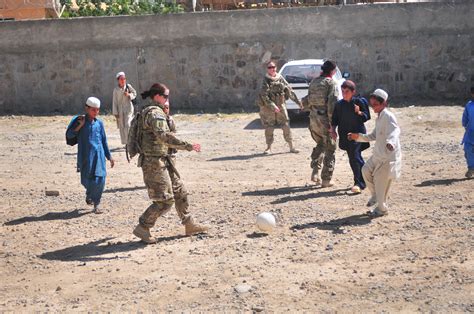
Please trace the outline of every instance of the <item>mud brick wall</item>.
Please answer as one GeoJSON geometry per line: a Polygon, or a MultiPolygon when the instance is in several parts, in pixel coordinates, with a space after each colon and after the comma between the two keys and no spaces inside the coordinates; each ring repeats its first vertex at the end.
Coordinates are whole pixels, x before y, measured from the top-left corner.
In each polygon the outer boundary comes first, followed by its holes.
{"type": "Polygon", "coordinates": [[[283,65],[286,60],[308,58],[334,58],[342,70],[349,72],[363,94],[377,87],[386,88],[394,101],[410,102],[443,100],[464,102],[474,81],[474,27],[472,22],[473,0],[454,0],[447,3],[420,3],[361,5],[240,11],[191,13],[162,16],[110,17],[57,20],[5,22],[0,24],[0,114],[20,113],[31,114],[73,113],[81,110],[86,98],[91,95],[99,96],[106,111],[111,109],[112,90],[116,83],[115,73],[122,70],[127,73],[129,82],[140,90],[146,89],[154,82],[165,82],[171,89],[174,110],[213,111],[223,110],[230,111],[255,110],[254,101],[264,71],[263,62],[272,59],[283,65]]]}

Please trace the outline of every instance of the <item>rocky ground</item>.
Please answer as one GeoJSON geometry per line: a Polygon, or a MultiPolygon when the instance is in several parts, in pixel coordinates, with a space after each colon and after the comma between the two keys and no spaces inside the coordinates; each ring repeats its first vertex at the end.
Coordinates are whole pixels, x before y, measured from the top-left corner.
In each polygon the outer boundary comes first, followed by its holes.
{"type": "MultiPolygon", "coordinates": [[[[0,117],[0,253],[1,259],[0,312],[65,311],[230,311],[281,312],[297,310],[311,312],[474,312],[473,255],[474,180],[464,179],[466,167],[460,142],[463,130],[460,124],[462,107],[409,107],[393,109],[401,124],[404,159],[402,178],[393,187],[390,216],[371,220],[365,215],[368,193],[350,195],[352,176],[346,154],[338,150],[334,188],[323,189],[313,186],[310,181],[309,157],[313,144],[304,121],[294,123],[292,132],[301,154],[290,154],[278,129],[272,156],[263,156],[264,138],[257,114],[220,115],[176,115],[179,137],[203,144],[201,153],[179,152],[178,167],[191,194],[190,199],[195,218],[211,227],[210,235],[186,237],[175,213],[171,212],[159,219],[153,231],[160,241],[154,245],[143,245],[131,233],[139,215],[149,204],[140,169],[126,161],[114,123],[110,116],[104,116],[110,146],[118,164],[109,172],[102,204],[107,213],[94,215],[84,201],[84,192],[75,169],[75,147],[65,146],[64,131],[70,117],[0,117]],[[255,226],[255,215],[264,211],[275,213],[279,225],[271,235],[259,234],[255,226]],[[59,190],[59,196],[45,196],[45,190],[59,190]]],[[[371,149],[363,153],[368,159],[371,149]]]]}

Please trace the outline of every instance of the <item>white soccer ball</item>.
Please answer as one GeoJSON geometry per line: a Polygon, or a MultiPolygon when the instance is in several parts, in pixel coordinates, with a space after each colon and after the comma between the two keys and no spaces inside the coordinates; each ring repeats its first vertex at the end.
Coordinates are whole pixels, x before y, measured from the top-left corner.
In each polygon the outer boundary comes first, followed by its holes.
{"type": "Polygon", "coordinates": [[[268,212],[263,212],[258,215],[256,221],[257,227],[258,227],[260,231],[265,232],[267,233],[272,231],[276,226],[276,221],[274,215],[268,212]]]}

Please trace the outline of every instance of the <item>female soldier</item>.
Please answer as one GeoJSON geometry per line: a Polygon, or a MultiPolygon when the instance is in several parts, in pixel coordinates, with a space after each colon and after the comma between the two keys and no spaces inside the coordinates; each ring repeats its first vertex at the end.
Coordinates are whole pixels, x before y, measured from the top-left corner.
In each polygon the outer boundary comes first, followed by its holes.
{"type": "Polygon", "coordinates": [[[290,98],[302,107],[301,103],[287,82],[277,71],[275,63],[271,61],[267,63],[267,73],[265,76],[262,87],[257,99],[257,104],[260,108],[260,116],[262,125],[265,129],[265,134],[267,147],[263,153],[267,154],[271,153],[271,146],[274,140],[274,136],[273,135],[275,127],[281,127],[282,128],[285,141],[289,144],[290,152],[295,153],[299,152],[293,145],[289,121],[288,113],[286,108],[285,101],[290,98]]]}
{"type": "Polygon", "coordinates": [[[139,121],[140,137],[139,141],[141,149],[138,165],[142,168],[144,181],[148,191],[149,197],[153,202],[139,218],[139,223],[133,231],[134,235],[138,237],[145,243],[156,243],[156,238],[152,237],[150,230],[154,225],[157,219],[171,209],[173,202],[180,219],[185,228],[186,235],[206,232],[208,228],[195,223],[187,207],[189,207],[186,188],[182,182],[172,159],[169,155],[169,149],[174,148],[180,150],[194,151],[199,152],[201,148],[199,144],[191,144],[176,138],[170,130],[166,121],[167,116],[163,110],[169,98],[169,90],[164,84],[156,83],[150,89],[141,94],[143,99],[147,99],[145,106],[141,112],[139,121]]]}

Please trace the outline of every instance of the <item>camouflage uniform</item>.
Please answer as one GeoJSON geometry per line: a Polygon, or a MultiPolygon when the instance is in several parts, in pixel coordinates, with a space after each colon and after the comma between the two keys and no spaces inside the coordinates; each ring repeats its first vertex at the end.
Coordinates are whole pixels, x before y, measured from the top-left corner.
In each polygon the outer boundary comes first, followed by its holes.
{"type": "Polygon", "coordinates": [[[311,155],[311,168],[313,168],[313,181],[319,181],[319,173],[322,163],[324,166],[321,173],[321,179],[324,181],[330,181],[334,172],[335,159],[336,141],[332,139],[329,132],[335,103],[337,102],[339,93],[336,81],[329,77],[318,77],[311,81],[308,91],[308,95],[303,100],[303,105],[305,109],[310,111],[310,124],[309,129],[312,137],[317,144],[311,155]],[[318,179],[314,180],[315,176],[318,179]]]}
{"type": "Polygon", "coordinates": [[[273,135],[275,127],[281,127],[282,128],[285,141],[289,144],[291,150],[293,148],[292,137],[289,122],[288,114],[285,103],[286,99],[291,99],[301,106],[301,103],[292,89],[286,81],[281,75],[277,74],[277,76],[273,77],[266,75],[263,82],[261,90],[257,98],[257,104],[260,108],[260,112],[259,112],[262,124],[265,129],[266,144],[269,148],[275,139],[273,135]],[[276,113],[275,109],[280,108],[280,112],[276,113]]]}
{"type": "Polygon", "coordinates": [[[141,121],[142,133],[141,145],[142,153],[139,159],[139,165],[142,168],[144,181],[147,188],[149,197],[153,202],[141,216],[139,220],[140,225],[146,228],[150,228],[154,226],[157,218],[169,211],[174,203],[177,213],[183,224],[185,224],[192,218],[187,208],[189,207],[186,189],[178,174],[174,165],[174,158],[169,156],[169,149],[193,150],[192,144],[177,139],[170,131],[167,121],[167,117],[160,106],[156,103],[151,101],[146,106],[154,106],[147,114],[143,116],[141,121]]]}

